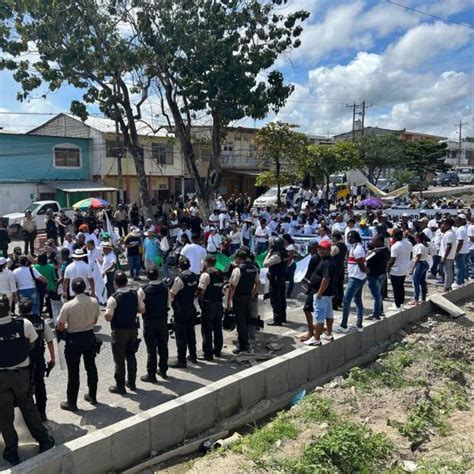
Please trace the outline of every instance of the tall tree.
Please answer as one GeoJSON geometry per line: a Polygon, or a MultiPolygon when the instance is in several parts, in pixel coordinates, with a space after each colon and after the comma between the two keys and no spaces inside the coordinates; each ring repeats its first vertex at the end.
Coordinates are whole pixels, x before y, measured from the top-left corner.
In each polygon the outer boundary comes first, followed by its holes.
{"type": "Polygon", "coordinates": [[[398,168],[401,164],[403,159],[405,143],[399,137],[394,134],[381,135],[369,134],[365,134],[358,139],[356,143],[359,155],[360,165],[360,170],[372,184],[376,185],[378,180],[382,174],[384,170],[398,168]]]}
{"type": "Polygon", "coordinates": [[[414,176],[420,177],[420,196],[422,196],[424,183],[438,171],[446,171],[451,168],[446,162],[446,154],[447,144],[424,140],[408,143],[405,149],[405,157],[403,161],[403,165],[407,170],[412,172],[414,176]]]}
{"type": "Polygon", "coordinates": [[[0,70],[5,68],[14,72],[14,77],[23,87],[17,98],[22,102],[45,82],[51,92],[57,91],[64,84],[69,84],[83,91],[82,101],[71,101],[71,112],[84,120],[88,117],[86,104],[96,104],[105,116],[118,122],[124,146],[132,154],[138,178],[140,199],[145,217],[150,217],[150,200],[145,171],[144,155],[138,132],[142,118],[142,107],[149,97],[152,80],[145,48],[136,42],[133,36],[121,33],[127,17],[127,10],[114,7],[117,2],[110,0],[66,0],[47,2],[32,0],[4,0],[0,9],[0,49],[12,56],[0,58],[0,70]],[[34,44],[36,51],[35,60],[27,59],[28,44],[34,44]]]}
{"type": "Polygon", "coordinates": [[[301,179],[309,173],[317,180],[326,184],[326,199],[328,198],[330,179],[331,174],[340,173],[360,166],[358,150],[356,145],[351,141],[341,141],[332,145],[322,144],[308,146],[306,152],[296,164],[301,179]]]}
{"type": "Polygon", "coordinates": [[[308,140],[305,134],[295,131],[296,125],[279,122],[272,122],[267,125],[258,131],[254,140],[257,150],[260,172],[257,178],[257,185],[262,186],[277,186],[277,198],[278,206],[281,207],[281,188],[282,186],[294,183],[298,180],[298,174],[295,163],[303,159],[308,144],[308,140]]]}
{"type": "Polygon", "coordinates": [[[221,145],[227,126],[233,121],[248,117],[262,120],[271,110],[276,112],[284,105],[294,87],[284,83],[283,74],[272,68],[280,54],[300,45],[301,23],[309,14],[303,10],[283,15],[282,7],[288,0],[183,0],[178,2],[174,0],[136,0],[134,14],[130,21],[139,35],[140,40],[152,54],[156,88],[161,98],[161,110],[175,131],[189,172],[195,180],[198,195],[205,213],[208,213],[210,200],[221,179],[221,145]],[[196,122],[196,116],[206,114],[210,124],[212,149],[207,176],[201,178],[196,162],[196,152],[193,140],[193,126],[196,122]]]}

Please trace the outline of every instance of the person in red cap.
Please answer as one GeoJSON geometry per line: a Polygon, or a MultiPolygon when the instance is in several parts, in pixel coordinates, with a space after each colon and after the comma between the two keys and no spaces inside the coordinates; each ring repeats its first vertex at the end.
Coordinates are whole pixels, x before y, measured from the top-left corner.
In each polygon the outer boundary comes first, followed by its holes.
{"type": "Polygon", "coordinates": [[[311,276],[310,283],[310,289],[314,294],[314,329],[313,336],[304,342],[305,345],[314,346],[321,345],[321,337],[329,341],[333,340],[332,329],[334,317],[333,312],[332,300],[334,296],[335,288],[336,267],[331,254],[332,243],[328,240],[323,240],[319,243],[318,250],[318,254],[322,258],[316,269],[311,276]],[[323,333],[325,323],[327,330],[323,333]]]}

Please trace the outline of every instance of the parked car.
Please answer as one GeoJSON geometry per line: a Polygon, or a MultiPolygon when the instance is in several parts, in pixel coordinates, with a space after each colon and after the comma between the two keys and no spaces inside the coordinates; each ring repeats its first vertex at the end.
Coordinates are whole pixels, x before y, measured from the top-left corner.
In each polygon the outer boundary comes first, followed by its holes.
{"type": "Polygon", "coordinates": [[[394,182],[388,179],[384,178],[381,178],[377,180],[377,182],[376,187],[382,191],[385,192],[390,192],[395,190],[396,186],[394,182]]]}
{"type": "Polygon", "coordinates": [[[474,167],[460,167],[455,169],[455,172],[458,174],[459,178],[459,183],[464,184],[474,184],[474,167]]]}
{"type": "MultiPolygon", "coordinates": [[[[278,201],[277,194],[278,192],[277,187],[272,187],[265,192],[256,199],[255,199],[253,203],[253,207],[258,208],[264,208],[270,206],[276,206],[278,201]]],[[[281,189],[280,196],[282,203],[286,203],[286,194],[288,190],[291,186],[282,186],[281,189]]],[[[299,191],[300,188],[297,186],[292,186],[296,195],[299,191]]]]}
{"type": "MultiPolygon", "coordinates": [[[[4,215],[3,219],[7,220],[7,227],[10,235],[14,236],[19,235],[21,229],[21,225],[27,210],[31,211],[33,219],[36,221],[38,231],[45,231],[45,219],[47,210],[51,209],[56,216],[62,208],[57,201],[35,201],[22,212],[12,213],[4,215]]],[[[67,215],[72,218],[73,214],[73,209],[64,209],[67,215]]]]}
{"type": "Polygon", "coordinates": [[[442,173],[444,172],[437,173],[435,178],[433,184],[439,186],[458,186],[460,181],[459,176],[456,172],[450,171],[451,172],[442,173]]]}
{"type": "Polygon", "coordinates": [[[410,180],[408,184],[409,188],[409,192],[416,191],[420,191],[420,188],[424,191],[429,189],[429,183],[426,179],[422,182],[421,183],[421,178],[419,176],[415,176],[410,180]]]}

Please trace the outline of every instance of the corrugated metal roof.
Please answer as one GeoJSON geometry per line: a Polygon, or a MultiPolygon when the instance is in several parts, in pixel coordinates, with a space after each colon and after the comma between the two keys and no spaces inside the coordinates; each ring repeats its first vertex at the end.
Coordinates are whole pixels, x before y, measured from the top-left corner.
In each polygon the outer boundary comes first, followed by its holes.
{"type": "Polygon", "coordinates": [[[99,183],[88,181],[48,181],[50,182],[45,182],[45,184],[54,188],[59,189],[67,193],[80,192],[100,192],[117,191],[118,189],[113,187],[107,186],[99,183]]]}

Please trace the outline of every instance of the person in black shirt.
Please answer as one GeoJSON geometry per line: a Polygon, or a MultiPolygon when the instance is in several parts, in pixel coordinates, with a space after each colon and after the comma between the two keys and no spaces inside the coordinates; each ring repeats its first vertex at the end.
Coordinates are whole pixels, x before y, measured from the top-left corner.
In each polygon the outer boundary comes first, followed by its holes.
{"type": "Polygon", "coordinates": [[[317,251],[318,247],[318,240],[311,240],[308,245],[308,251],[311,256],[305,276],[303,280],[303,285],[306,289],[306,300],[303,308],[306,318],[308,326],[308,331],[300,334],[296,337],[301,341],[305,341],[309,339],[313,336],[313,298],[314,294],[310,289],[310,280],[311,276],[318,266],[321,259],[317,251]]]}
{"type": "Polygon", "coordinates": [[[347,253],[347,247],[343,240],[343,235],[339,232],[334,232],[332,233],[334,244],[339,248],[339,253],[333,257],[336,268],[335,283],[335,294],[333,300],[333,309],[335,310],[339,309],[342,305],[343,296],[344,292],[344,278],[345,260],[347,253]]]}
{"type": "Polygon", "coordinates": [[[318,266],[311,276],[310,283],[310,289],[314,294],[314,335],[303,343],[310,346],[321,345],[321,337],[327,340],[333,340],[332,329],[334,319],[332,303],[334,292],[336,269],[333,258],[331,256],[331,248],[332,246],[330,241],[321,241],[319,245],[318,250],[321,260],[318,266]],[[324,325],[326,322],[326,332],[323,334],[324,325]]]}
{"type": "Polygon", "coordinates": [[[368,271],[368,286],[374,300],[374,305],[373,314],[367,319],[374,320],[380,320],[383,313],[383,285],[386,280],[387,268],[390,257],[390,251],[385,245],[383,234],[377,234],[372,240],[370,244],[371,249],[366,258],[366,264],[368,271]]]}

